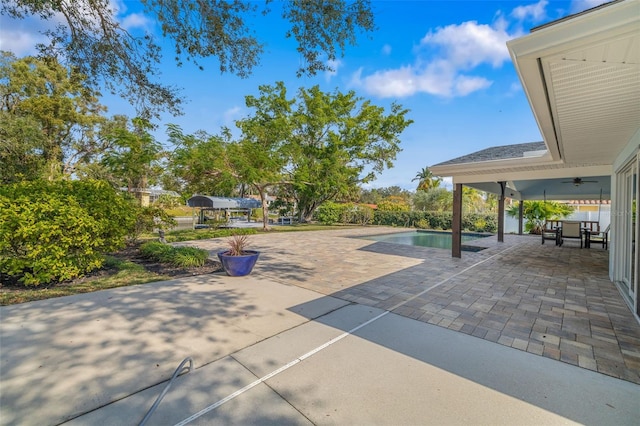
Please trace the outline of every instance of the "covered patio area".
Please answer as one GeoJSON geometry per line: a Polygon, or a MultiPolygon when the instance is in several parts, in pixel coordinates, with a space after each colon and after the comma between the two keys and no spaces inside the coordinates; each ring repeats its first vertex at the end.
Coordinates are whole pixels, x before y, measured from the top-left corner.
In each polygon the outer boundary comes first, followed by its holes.
{"type": "Polygon", "coordinates": [[[640,210],[636,209],[640,195],[640,64],[640,0],[616,0],[532,29],[530,34],[508,41],[507,47],[541,133],[543,141],[491,147],[431,166],[430,170],[436,176],[450,176],[454,184],[453,222],[454,244],[451,256],[461,257],[459,237],[462,209],[462,188],[466,186],[497,194],[499,198],[498,239],[503,239],[505,203],[509,200],[520,201],[520,223],[522,219],[523,202],[531,200],[611,200],[611,213],[608,276],[618,287],[633,315],[629,320],[640,323],[639,271],[640,254],[635,245],[640,237],[640,210]]]}

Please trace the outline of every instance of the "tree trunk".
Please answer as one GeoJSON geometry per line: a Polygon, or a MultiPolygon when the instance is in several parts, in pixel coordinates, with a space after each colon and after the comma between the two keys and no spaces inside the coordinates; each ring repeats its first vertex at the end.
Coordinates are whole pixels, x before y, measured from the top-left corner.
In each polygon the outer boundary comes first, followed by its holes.
{"type": "Polygon", "coordinates": [[[299,210],[299,219],[300,223],[307,223],[311,221],[313,217],[313,213],[314,213],[317,207],[317,203],[312,203],[309,205],[307,205],[303,208],[299,210]]]}
{"type": "Polygon", "coordinates": [[[259,193],[261,201],[262,207],[263,226],[263,230],[267,231],[268,229],[268,206],[266,196],[266,189],[264,188],[258,188],[259,193]]]}

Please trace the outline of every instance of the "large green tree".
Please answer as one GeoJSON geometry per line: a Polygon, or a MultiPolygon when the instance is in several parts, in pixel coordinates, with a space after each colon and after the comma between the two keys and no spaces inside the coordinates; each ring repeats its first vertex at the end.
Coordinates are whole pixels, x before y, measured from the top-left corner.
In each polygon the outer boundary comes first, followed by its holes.
{"type": "Polygon", "coordinates": [[[453,193],[445,188],[441,187],[438,187],[425,191],[418,190],[413,197],[413,205],[416,210],[435,212],[448,212],[452,211],[453,205],[453,193]]]}
{"type": "Polygon", "coordinates": [[[485,193],[474,188],[469,186],[463,186],[462,191],[462,203],[463,213],[478,213],[482,212],[486,210],[485,201],[485,193]]]}
{"type": "Polygon", "coordinates": [[[388,114],[385,109],[356,96],[353,91],[346,93],[324,93],[316,86],[309,89],[300,88],[293,120],[293,159],[291,164],[292,196],[296,199],[301,223],[310,220],[314,212],[323,202],[352,194],[358,185],[372,181],[383,169],[391,167],[400,148],[400,133],[413,122],[405,117],[408,111],[398,104],[393,103],[388,114]]]}
{"type": "Polygon", "coordinates": [[[89,161],[103,150],[104,146],[98,135],[98,129],[105,120],[102,114],[105,109],[98,101],[99,93],[87,88],[84,76],[59,64],[54,58],[40,59],[32,57],[17,59],[9,52],[0,52],[0,145],[0,175],[4,183],[40,177],[50,179],[73,174],[78,164],[89,161]]]}
{"type": "Polygon", "coordinates": [[[103,153],[101,162],[109,174],[110,181],[114,183],[119,187],[126,187],[129,192],[141,193],[151,185],[155,184],[162,171],[161,162],[164,153],[162,145],[154,139],[150,132],[154,128],[147,120],[140,118],[134,118],[129,125],[127,117],[119,116],[114,118],[114,124],[107,129],[104,136],[109,142],[109,148],[103,153]]]}
{"type": "Polygon", "coordinates": [[[361,203],[373,204],[377,204],[384,200],[384,199],[392,196],[401,197],[406,203],[411,204],[411,200],[413,196],[413,193],[398,186],[395,186],[366,189],[360,189],[357,200],[361,203]]]}
{"type": "Polygon", "coordinates": [[[285,168],[290,162],[291,154],[290,136],[292,123],[291,119],[293,99],[287,99],[287,89],[281,81],[274,86],[260,86],[260,97],[246,96],[246,106],[255,110],[254,114],[236,123],[237,127],[242,131],[242,139],[237,143],[229,146],[229,156],[233,171],[238,179],[251,187],[257,192],[261,199],[263,216],[263,228],[268,228],[268,209],[267,196],[270,190],[288,183],[285,168]]]}
{"type": "Polygon", "coordinates": [[[242,135],[233,141],[229,131],[223,130],[223,136],[211,136],[201,133],[197,135],[185,135],[175,126],[170,127],[170,140],[179,147],[172,154],[172,169],[175,175],[180,177],[193,189],[197,188],[206,190],[200,192],[220,194],[221,190],[231,190],[245,184],[261,197],[263,216],[263,228],[268,229],[268,212],[267,195],[278,187],[288,183],[285,168],[291,161],[291,148],[290,143],[292,106],[295,100],[287,99],[286,87],[280,82],[273,86],[259,86],[260,96],[246,96],[246,106],[255,110],[251,116],[235,122],[242,135]]]}
{"type": "Polygon", "coordinates": [[[183,194],[214,194],[224,196],[231,196],[236,188],[240,183],[231,169],[231,165],[228,158],[227,146],[232,142],[230,133],[226,128],[218,135],[211,135],[203,131],[199,131],[193,134],[185,134],[179,126],[173,124],[168,126],[167,132],[169,137],[169,142],[176,147],[169,157],[169,164],[168,173],[162,177],[164,188],[176,191],[183,194]]]}
{"type": "MultiPolygon", "coordinates": [[[[173,42],[176,64],[181,66],[184,61],[192,62],[202,69],[205,58],[217,58],[219,71],[246,77],[258,63],[265,48],[251,23],[271,12],[270,7],[274,5],[288,25],[283,25],[285,37],[295,39],[301,59],[297,75],[311,75],[330,68],[329,62],[342,55],[347,44],[354,44],[357,32],[374,30],[373,16],[369,0],[290,0],[276,3],[266,0],[262,8],[258,2],[239,0],[202,1],[197,0],[141,0],[142,10],[158,24],[157,32],[173,42]]],[[[91,83],[104,85],[110,91],[121,95],[139,108],[138,113],[142,116],[167,110],[176,113],[180,111],[181,97],[177,88],[162,84],[159,67],[163,54],[157,35],[152,31],[147,33],[128,31],[119,20],[117,8],[111,0],[18,0],[2,2],[1,12],[17,20],[33,16],[58,23],[54,29],[46,32],[50,43],[38,46],[44,56],[55,56],[88,77],[91,83]]]]}

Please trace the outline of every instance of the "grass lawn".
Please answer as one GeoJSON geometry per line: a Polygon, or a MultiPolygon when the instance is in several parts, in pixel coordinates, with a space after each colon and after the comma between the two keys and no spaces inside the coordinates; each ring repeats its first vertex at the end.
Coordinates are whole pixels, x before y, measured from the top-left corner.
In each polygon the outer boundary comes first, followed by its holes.
{"type": "Polygon", "coordinates": [[[91,292],[118,287],[135,285],[170,279],[171,277],[157,274],[146,270],[144,266],[128,261],[123,261],[109,257],[103,269],[96,274],[78,279],[70,283],[55,283],[45,287],[3,288],[0,292],[0,302],[2,306],[77,294],[91,292]]]}

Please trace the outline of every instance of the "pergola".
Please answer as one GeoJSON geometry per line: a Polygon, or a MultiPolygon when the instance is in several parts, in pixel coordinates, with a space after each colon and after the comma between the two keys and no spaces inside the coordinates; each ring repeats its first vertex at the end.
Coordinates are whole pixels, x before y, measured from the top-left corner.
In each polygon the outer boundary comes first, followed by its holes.
{"type": "Polygon", "coordinates": [[[225,212],[225,217],[228,217],[230,213],[236,212],[247,213],[248,221],[251,216],[252,209],[261,208],[261,203],[257,200],[249,198],[214,197],[213,196],[195,195],[188,199],[187,206],[201,208],[202,211],[206,210],[219,211],[225,212]]]}

